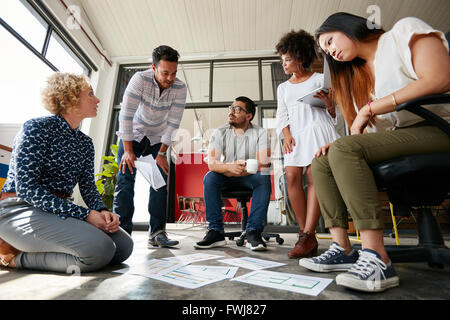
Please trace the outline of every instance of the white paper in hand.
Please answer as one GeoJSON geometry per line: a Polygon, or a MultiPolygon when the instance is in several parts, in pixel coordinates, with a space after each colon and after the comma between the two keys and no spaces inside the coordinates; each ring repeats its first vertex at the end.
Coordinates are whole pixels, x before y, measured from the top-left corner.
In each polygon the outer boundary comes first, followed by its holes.
{"type": "Polygon", "coordinates": [[[138,158],[135,162],[135,165],[138,170],[150,184],[153,189],[156,190],[165,185],[166,183],[152,155],[147,156],[138,158]]]}

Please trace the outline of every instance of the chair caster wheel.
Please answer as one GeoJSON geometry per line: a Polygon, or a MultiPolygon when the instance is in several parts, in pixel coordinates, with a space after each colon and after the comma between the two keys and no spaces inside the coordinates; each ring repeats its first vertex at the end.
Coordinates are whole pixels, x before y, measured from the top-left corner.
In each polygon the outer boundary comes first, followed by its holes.
{"type": "Polygon", "coordinates": [[[278,238],[277,236],[276,241],[279,245],[282,245],[284,243],[284,239],[279,237],[278,238]]]}
{"type": "Polygon", "coordinates": [[[243,246],[244,242],[244,239],[240,238],[237,240],[236,241],[236,245],[239,246],[243,246]]]}

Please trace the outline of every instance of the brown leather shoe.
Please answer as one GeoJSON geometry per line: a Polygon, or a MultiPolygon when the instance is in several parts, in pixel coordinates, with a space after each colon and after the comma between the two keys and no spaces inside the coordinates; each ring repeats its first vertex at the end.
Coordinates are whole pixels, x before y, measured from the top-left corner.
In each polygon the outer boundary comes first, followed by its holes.
{"type": "Polygon", "coordinates": [[[289,258],[300,258],[309,257],[317,255],[318,242],[315,236],[315,234],[311,234],[307,232],[305,233],[301,231],[299,233],[299,238],[295,246],[288,254],[289,258]]]}
{"type": "Polygon", "coordinates": [[[10,264],[13,259],[20,253],[20,251],[12,246],[8,243],[2,239],[0,237],[0,265],[6,267],[10,264]]]}

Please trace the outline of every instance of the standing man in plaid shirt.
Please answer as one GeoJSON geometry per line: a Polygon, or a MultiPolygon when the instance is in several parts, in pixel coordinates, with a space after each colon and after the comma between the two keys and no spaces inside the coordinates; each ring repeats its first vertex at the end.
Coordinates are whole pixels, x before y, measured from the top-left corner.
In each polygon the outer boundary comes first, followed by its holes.
{"type": "MultiPolygon", "coordinates": [[[[134,212],[134,205],[133,201],[136,170],[134,162],[138,157],[151,154],[156,161],[163,178],[167,181],[169,167],[167,159],[167,150],[172,142],[172,138],[179,126],[182,118],[185,106],[187,89],[186,85],[176,77],[179,55],[177,51],[170,47],[164,45],[156,48],[152,54],[152,68],[142,72],[137,72],[131,79],[125,91],[119,117],[119,130],[117,134],[120,139],[117,160],[119,164],[113,209],[114,213],[120,214],[121,227],[131,235],[133,225],[132,220],[134,212]]],[[[168,239],[165,229],[166,221],[166,209],[167,187],[163,186],[156,191],[150,187],[148,209],[150,216],[148,246],[170,247],[178,244],[178,241],[168,239]]]]}

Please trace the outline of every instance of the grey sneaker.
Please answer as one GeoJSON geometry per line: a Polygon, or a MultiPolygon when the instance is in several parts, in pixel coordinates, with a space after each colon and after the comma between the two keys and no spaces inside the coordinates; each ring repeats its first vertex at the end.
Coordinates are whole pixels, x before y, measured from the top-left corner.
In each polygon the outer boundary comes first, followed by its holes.
{"type": "Polygon", "coordinates": [[[358,253],[356,250],[352,250],[349,255],[345,254],[345,250],[341,247],[335,242],[333,242],[327,251],[326,251],[319,256],[311,258],[304,258],[299,260],[299,265],[311,270],[318,272],[345,271],[349,270],[358,259],[358,253]]]}
{"type": "Polygon", "coordinates": [[[180,242],[176,240],[172,240],[168,239],[167,234],[166,232],[162,232],[153,237],[148,240],[148,248],[157,247],[157,246],[165,248],[166,247],[171,247],[176,245],[180,242]]]}
{"type": "Polygon", "coordinates": [[[341,274],[336,277],[336,283],[338,285],[357,290],[369,292],[380,292],[399,285],[399,278],[391,263],[385,264],[378,253],[369,249],[364,249],[359,251],[359,258],[357,261],[348,272],[341,274]]]}
{"type": "Polygon", "coordinates": [[[265,242],[263,240],[261,235],[261,231],[253,230],[251,230],[246,232],[246,236],[247,242],[246,247],[251,249],[253,251],[263,251],[267,250],[267,246],[265,242]]]}

